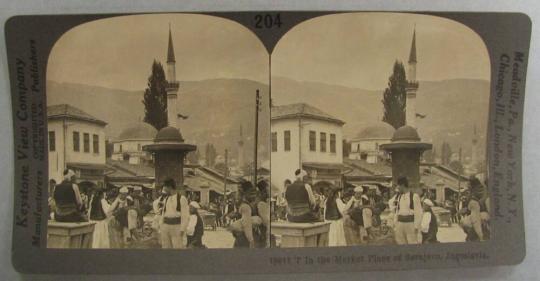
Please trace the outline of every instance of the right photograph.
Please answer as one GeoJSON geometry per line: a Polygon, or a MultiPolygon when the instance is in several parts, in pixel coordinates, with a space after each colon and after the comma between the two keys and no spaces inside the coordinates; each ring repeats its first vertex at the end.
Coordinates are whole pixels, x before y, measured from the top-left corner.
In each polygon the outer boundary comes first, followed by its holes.
{"type": "Polygon", "coordinates": [[[490,240],[490,202],[486,153],[490,84],[490,63],[488,51],[479,35],[464,25],[442,17],[399,13],[346,13],[319,17],[300,23],[283,36],[271,54],[271,202],[272,212],[271,231],[276,247],[312,247],[477,242],[490,240]]]}

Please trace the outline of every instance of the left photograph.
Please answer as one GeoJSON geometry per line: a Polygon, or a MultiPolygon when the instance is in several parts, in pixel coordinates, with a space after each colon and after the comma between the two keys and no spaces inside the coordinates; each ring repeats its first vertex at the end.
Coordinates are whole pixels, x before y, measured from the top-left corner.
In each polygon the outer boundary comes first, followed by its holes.
{"type": "Polygon", "coordinates": [[[55,44],[47,62],[47,107],[49,186],[47,248],[144,249],[264,248],[270,246],[270,99],[268,94],[269,56],[264,46],[251,31],[232,21],[213,16],[184,14],[161,14],[113,17],[79,25],[65,33],[55,44]]]}

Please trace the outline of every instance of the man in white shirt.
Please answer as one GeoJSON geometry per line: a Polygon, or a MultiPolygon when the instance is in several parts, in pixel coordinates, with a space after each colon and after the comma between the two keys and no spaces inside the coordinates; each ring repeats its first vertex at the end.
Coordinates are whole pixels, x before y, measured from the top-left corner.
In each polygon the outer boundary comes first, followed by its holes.
{"type": "Polygon", "coordinates": [[[162,214],[162,223],[160,226],[162,248],[172,248],[176,249],[185,248],[186,244],[186,231],[189,218],[189,210],[188,201],[186,197],[178,192],[176,188],[176,182],[172,179],[166,179],[163,184],[163,188],[168,195],[165,201],[162,214]]]}
{"type": "Polygon", "coordinates": [[[397,244],[418,244],[421,226],[422,216],[423,212],[419,195],[411,191],[409,187],[408,180],[406,177],[398,177],[397,183],[400,193],[396,199],[397,202],[395,211],[394,226],[395,239],[397,244]]]}

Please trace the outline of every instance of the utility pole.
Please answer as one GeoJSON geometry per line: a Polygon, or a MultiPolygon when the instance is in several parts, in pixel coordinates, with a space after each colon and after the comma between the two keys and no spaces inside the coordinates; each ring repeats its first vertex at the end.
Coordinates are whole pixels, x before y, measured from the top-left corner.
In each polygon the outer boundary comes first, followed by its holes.
{"type": "Polygon", "coordinates": [[[225,167],[223,183],[224,183],[224,195],[226,198],[227,194],[227,180],[229,171],[228,160],[228,149],[225,149],[225,167]]]}
{"type": "Polygon", "coordinates": [[[255,186],[257,183],[257,179],[258,153],[258,125],[260,107],[261,105],[259,89],[257,89],[256,92],[256,99],[255,118],[255,122],[254,143],[254,155],[253,176],[253,185],[255,186]]]}

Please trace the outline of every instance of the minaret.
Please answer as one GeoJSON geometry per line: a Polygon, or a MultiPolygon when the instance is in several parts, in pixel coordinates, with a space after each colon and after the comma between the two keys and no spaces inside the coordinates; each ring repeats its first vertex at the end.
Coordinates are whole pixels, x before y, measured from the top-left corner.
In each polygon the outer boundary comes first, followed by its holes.
{"type": "Polygon", "coordinates": [[[174,50],[170,25],[169,26],[169,37],[168,41],[167,62],[167,77],[166,75],[167,85],[166,89],[167,93],[167,110],[168,126],[177,128],[177,120],[178,116],[177,111],[177,96],[179,87],[179,83],[176,79],[175,63],[175,59],[174,50]]]}
{"type": "Polygon", "coordinates": [[[240,125],[240,134],[238,144],[238,166],[241,170],[244,166],[244,151],[243,130],[242,125],[240,125]]]}
{"type": "Polygon", "coordinates": [[[479,164],[478,145],[478,138],[476,126],[475,124],[474,128],[472,140],[471,162],[472,166],[475,170],[478,169],[479,164]]]}
{"type": "Polygon", "coordinates": [[[408,70],[407,77],[408,79],[406,89],[406,125],[416,128],[415,122],[416,118],[416,95],[419,85],[416,79],[416,66],[417,62],[416,49],[416,40],[415,31],[414,29],[408,64],[408,70]]]}

